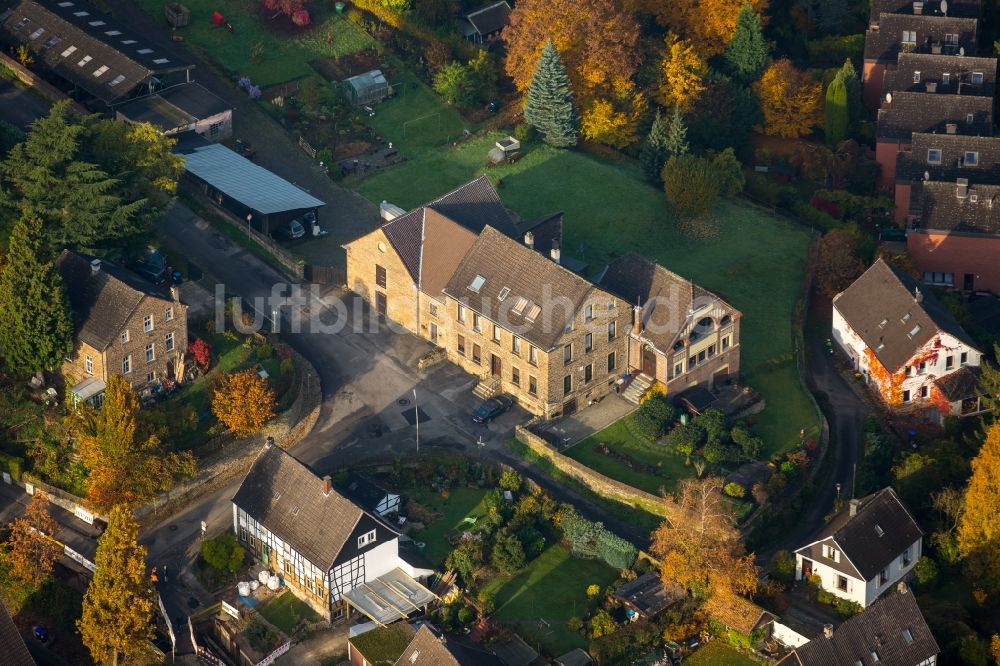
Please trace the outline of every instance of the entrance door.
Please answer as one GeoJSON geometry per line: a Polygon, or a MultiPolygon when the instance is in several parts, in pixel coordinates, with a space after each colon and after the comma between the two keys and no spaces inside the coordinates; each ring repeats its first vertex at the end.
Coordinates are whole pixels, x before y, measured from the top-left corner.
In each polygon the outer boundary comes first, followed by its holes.
{"type": "Polygon", "coordinates": [[[501,376],[502,372],[502,363],[500,358],[496,354],[491,354],[491,376],[501,376]]]}
{"type": "Polygon", "coordinates": [[[430,340],[436,342],[438,337],[438,329],[437,324],[432,322],[429,327],[430,340]]]}
{"type": "Polygon", "coordinates": [[[802,568],[802,573],[803,579],[808,579],[813,573],[813,563],[807,559],[803,559],[802,568]]]}
{"type": "Polygon", "coordinates": [[[379,315],[383,316],[387,316],[387,302],[386,295],[381,292],[376,292],[376,309],[379,315]]]}
{"type": "Polygon", "coordinates": [[[964,280],[963,289],[966,291],[974,291],[974,274],[966,273],[964,276],[964,280]]]}
{"type": "Polygon", "coordinates": [[[646,345],[642,347],[641,371],[642,373],[654,378],[656,377],[656,355],[653,349],[650,346],[646,345]]]}

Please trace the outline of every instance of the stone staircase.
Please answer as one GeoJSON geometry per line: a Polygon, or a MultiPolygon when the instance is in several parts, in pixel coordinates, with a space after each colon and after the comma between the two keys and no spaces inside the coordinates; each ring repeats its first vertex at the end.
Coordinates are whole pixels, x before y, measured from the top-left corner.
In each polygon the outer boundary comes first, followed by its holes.
{"type": "Polygon", "coordinates": [[[641,398],[653,383],[653,378],[641,373],[633,378],[622,395],[624,399],[636,405],[639,404],[641,398]]]}
{"type": "Polygon", "coordinates": [[[484,375],[472,391],[474,395],[484,400],[494,397],[500,392],[501,386],[500,376],[484,375]]]}

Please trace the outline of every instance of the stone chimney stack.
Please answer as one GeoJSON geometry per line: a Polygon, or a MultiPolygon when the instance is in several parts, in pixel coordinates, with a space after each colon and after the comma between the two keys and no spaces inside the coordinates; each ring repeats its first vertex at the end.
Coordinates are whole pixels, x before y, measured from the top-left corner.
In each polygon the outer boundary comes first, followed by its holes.
{"type": "Polygon", "coordinates": [[[633,309],[634,317],[632,331],[633,335],[637,336],[640,335],[643,329],[643,309],[641,305],[636,305],[633,309]]]}
{"type": "Polygon", "coordinates": [[[169,288],[171,298],[175,303],[179,302],[179,287],[176,285],[171,285],[169,288]]]}
{"type": "Polygon", "coordinates": [[[91,260],[90,265],[92,274],[95,274],[101,271],[101,259],[97,258],[91,260]]]}
{"type": "Polygon", "coordinates": [[[560,263],[561,255],[560,249],[558,241],[553,241],[552,246],[550,253],[551,258],[554,262],[558,264],[560,263]]]}
{"type": "Polygon", "coordinates": [[[323,486],[322,484],[323,492],[324,496],[328,496],[332,490],[332,481],[330,475],[325,475],[322,480],[323,486]]]}
{"type": "Polygon", "coordinates": [[[918,287],[914,287],[914,301],[918,304],[922,303],[923,297],[922,293],[918,287]]]}
{"type": "Polygon", "coordinates": [[[861,501],[853,497],[849,502],[849,514],[852,518],[857,515],[858,509],[861,501]]]}
{"type": "Polygon", "coordinates": [[[824,624],[823,629],[823,634],[826,639],[832,639],[833,635],[833,624],[824,624]]]}
{"type": "Polygon", "coordinates": [[[530,249],[534,249],[534,236],[533,232],[529,231],[524,234],[524,244],[530,249]]]}

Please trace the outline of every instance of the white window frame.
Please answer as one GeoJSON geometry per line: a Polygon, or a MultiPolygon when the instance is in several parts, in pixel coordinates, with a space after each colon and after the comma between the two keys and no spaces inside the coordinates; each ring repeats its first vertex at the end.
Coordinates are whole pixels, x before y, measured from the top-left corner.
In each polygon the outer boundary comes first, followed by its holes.
{"type": "Polygon", "coordinates": [[[173,320],[173,315],[172,306],[166,306],[165,311],[165,321],[169,322],[173,320]]]}
{"type": "Polygon", "coordinates": [[[168,332],[165,337],[165,351],[169,353],[170,352],[174,351],[174,332],[168,332]]]}
{"type": "Polygon", "coordinates": [[[970,79],[972,84],[975,85],[982,85],[984,82],[984,76],[983,72],[972,71],[970,79]]]}
{"type": "Polygon", "coordinates": [[[146,333],[151,333],[155,329],[155,325],[153,315],[148,314],[144,316],[143,326],[146,333]]]}
{"type": "Polygon", "coordinates": [[[926,160],[928,164],[936,165],[940,165],[942,161],[942,150],[937,148],[931,148],[927,150],[927,158],[926,160]]]}
{"type": "Polygon", "coordinates": [[[126,329],[120,334],[120,339],[122,344],[127,344],[130,340],[130,333],[128,329],[126,329]]]}
{"type": "Polygon", "coordinates": [[[89,355],[85,355],[85,370],[88,375],[94,375],[94,364],[93,357],[89,355]]]}
{"type": "Polygon", "coordinates": [[[130,374],[132,370],[131,365],[131,354],[127,354],[123,359],[122,367],[123,369],[123,374],[130,374]]]}
{"type": "Polygon", "coordinates": [[[146,363],[152,363],[156,361],[155,352],[155,343],[151,342],[147,344],[145,350],[146,363]]]}
{"type": "Polygon", "coordinates": [[[919,83],[921,79],[921,73],[918,69],[913,72],[913,83],[919,83]]]}
{"type": "Polygon", "coordinates": [[[358,549],[362,548],[375,541],[376,539],[376,530],[373,529],[366,533],[358,537],[358,549]]]}
{"type": "Polygon", "coordinates": [[[979,162],[979,155],[978,151],[965,151],[963,155],[963,166],[978,166],[979,162]]]}
{"type": "Polygon", "coordinates": [[[916,31],[907,30],[903,30],[902,35],[901,42],[904,44],[916,44],[916,31]]]}

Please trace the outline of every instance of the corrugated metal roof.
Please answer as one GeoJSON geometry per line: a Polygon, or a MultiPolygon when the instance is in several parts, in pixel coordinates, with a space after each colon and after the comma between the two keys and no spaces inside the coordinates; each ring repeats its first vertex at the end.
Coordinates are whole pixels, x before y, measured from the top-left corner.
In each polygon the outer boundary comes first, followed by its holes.
{"type": "Polygon", "coordinates": [[[233,199],[262,214],[268,214],[286,211],[319,207],[325,203],[280,177],[221,145],[215,144],[196,149],[192,152],[184,155],[187,171],[233,199]]]}

